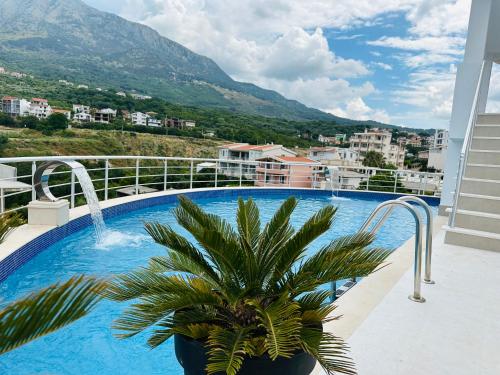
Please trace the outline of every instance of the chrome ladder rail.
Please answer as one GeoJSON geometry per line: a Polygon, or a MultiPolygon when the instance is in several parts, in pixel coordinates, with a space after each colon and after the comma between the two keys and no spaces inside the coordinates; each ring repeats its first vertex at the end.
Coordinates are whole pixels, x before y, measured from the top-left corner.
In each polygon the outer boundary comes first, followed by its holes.
{"type": "MultiPolygon", "coordinates": [[[[414,273],[414,282],[413,293],[408,298],[413,301],[421,303],[425,302],[425,298],[422,297],[421,292],[421,281],[422,259],[422,220],[417,210],[410,204],[399,199],[383,202],[376,207],[362,225],[359,231],[360,232],[366,231],[381,210],[386,209],[386,211],[380,220],[376,224],[370,233],[375,233],[389,216],[395,206],[401,206],[408,210],[412,215],[415,221],[415,228],[414,273]]],[[[335,280],[332,284],[332,291],[336,290],[336,283],[335,280]]]]}
{"type": "MultiPolygon", "coordinates": [[[[401,201],[412,202],[417,204],[423,208],[426,215],[426,233],[425,256],[425,261],[424,278],[423,282],[427,284],[435,284],[431,277],[432,257],[433,229],[433,216],[432,211],[429,205],[422,199],[418,197],[414,196],[400,196],[397,200],[401,201]]],[[[377,232],[391,214],[395,206],[391,206],[393,207],[388,208],[380,220],[376,223],[371,232],[373,233],[377,232]]],[[[364,224],[360,230],[361,231],[365,231],[369,223],[365,228],[364,224]]]]}

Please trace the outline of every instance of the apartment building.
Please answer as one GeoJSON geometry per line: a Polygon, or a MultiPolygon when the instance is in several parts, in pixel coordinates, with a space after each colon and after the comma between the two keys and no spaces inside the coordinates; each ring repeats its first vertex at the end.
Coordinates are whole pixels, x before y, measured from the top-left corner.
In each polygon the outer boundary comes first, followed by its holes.
{"type": "MultiPolygon", "coordinates": [[[[240,172],[240,163],[234,161],[255,161],[260,158],[268,156],[296,156],[296,153],[280,145],[269,144],[267,145],[251,145],[247,143],[233,143],[219,146],[219,159],[225,160],[219,164],[220,173],[221,173],[231,176],[239,176],[240,172]]],[[[242,174],[252,179],[255,171],[255,165],[242,164],[242,174]]]]}
{"type": "Polygon", "coordinates": [[[438,171],[444,170],[444,165],[448,149],[448,131],[443,129],[436,129],[433,139],[432,147],[429,148],[428,168],[432,168],[438,171]]]}
{"type": "Polygon", "coordinates": [[[141,112],[135,112],[130,115],[130,118],[133,125],[143,126],[147,126],[147,122],[149,117],[151,117],[149,115],[141,112]]]}
{"type": "Polygon", "coordinates": [[[321,170],[321,163],[305,157],[289,156],[267,156],[262,158],[258,158],[255,173],[256,174],[255,183],[258,186],[282,186],[308,188],[312,188],[318,175],[321,170]]]}
{"type": "Polygon", "coordinates": [[[72,109],[73,107],[73,111],[75,114],[79,113],[83,113],[90,114],[90,107],[88,106],[83,105],[79,104],[73,104],[72,109]]]}
{"type": "Polygon", "coordinates": [[[309,159],[320,162],[323,164],[335,166],[355,166],[360,164],[359,159],[359,152],[349,149],[345,148],[333,147],[310,147],[308,154],[309,159]]]}
{"type": "Polygon", "coordinates": [[[359,153],[361,160],[368,151],[375,151],[383,154],[387,163],[393,164],[399,168],[403,168],[404,166],[405,149],[397,144],[391,144],[392,136],[391,132],[386,129],[373,128],[371,129],[365,129],[365,131],[360,133],[355,133],[350,139],[350,149],[359,153]]]}
{"type": "Polygon", "coordinates": [[[113,121],[116,117],[117,111],[109,108],[105,108],[105,109],[96,110],[94,114],[94,121],[96,122],[105,123],[109,123],[113,121]]]}
{"type": "Polygon", "coordinates": [[[51,115],[53,111],[51,107],[48,103],[47,99],[41,98],[32,98],[29,111],[29,115],[34,116],[40,119],[44,119],[51,115]]]}
{"type": "Polygon", "coordinates": [[[11,96],[4,96],[1,101],[0,110],[5,113],[15,117],[20,116],[28,115],[30,110],[30,102],[26,100],[11,96]]]}

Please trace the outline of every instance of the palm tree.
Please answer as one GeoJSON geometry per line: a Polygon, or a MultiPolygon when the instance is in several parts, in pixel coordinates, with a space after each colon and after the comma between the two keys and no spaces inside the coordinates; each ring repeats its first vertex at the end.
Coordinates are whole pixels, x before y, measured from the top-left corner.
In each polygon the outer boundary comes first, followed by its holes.
{"type": "MultiPolygon", "coordinates": [[[[19,347],[37,338],[55,331],[81,318],[90,312],[97,302],[101,299],[100,295],[106,285],[105,282],[89,277],[78,276],[74,277],[63,283],[57,283],[39,291],[31,293],[21,299],[11,303],[0,310],[0,355],[19,347]]],[[[25,221],[18,215],[2,215],[0,219],[0,242],[3,242],[9,232],[15,227],[20,225],[25,221]]]]}
{"type": "Polygon", "coordinates": [[[347,356],[347,347],[341,339],[328,332],[323,332],[322,324],[332,319],[333,306],[327,303],[329,292],[317,288],[331,281],[369,275],[380,266],[388,254],[385,249],[367,249],[374,237],[366,232],[336,239],[320,249],[313,255],[306,257],[308,246],[330,228],[337,209],[331,206],[325,207],[315,214],[298,230],[293,229],[289,219],[298,202],[293,197],[286,200],[268,223],[261,228],[258,208],[253,200],[244,201],[239,198],[235,229],[223,219],[205,212],[186,197],[180,197],[180,204],[174,212],[177,222],[197,240],[197,247],[171,227],[155,223],[146,223],[146,229],[155,241],[168,249],[164,256],[153,257],[147,267],[116,277],[105,292],[107,298],[117,301],[136,300],[114,324],[121,338],[127,338],[154,327],[147,344],[154,349],[174,335],[181,335],[203,342],[208,353],[207,374],[223,373],[236,375],[246,358],[267,355],[274,361],[279,357],[291,358],[299,350],[315,357],[329,374],[339,373],[355,374],[354,364],[347,356]]]}

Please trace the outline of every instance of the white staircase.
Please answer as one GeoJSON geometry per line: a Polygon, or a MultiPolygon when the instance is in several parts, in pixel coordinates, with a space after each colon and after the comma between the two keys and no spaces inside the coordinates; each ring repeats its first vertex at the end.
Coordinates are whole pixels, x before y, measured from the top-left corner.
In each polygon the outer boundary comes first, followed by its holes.
{"type": "Polygon", "coordinates": [[[472,135],[470,146],[458,197],[454,223],[453,227],[448,226],[445,241],[447,243],[463,246],[496,251],[500,251],[500,114],[484,114],[478,116],[472,135]]]}

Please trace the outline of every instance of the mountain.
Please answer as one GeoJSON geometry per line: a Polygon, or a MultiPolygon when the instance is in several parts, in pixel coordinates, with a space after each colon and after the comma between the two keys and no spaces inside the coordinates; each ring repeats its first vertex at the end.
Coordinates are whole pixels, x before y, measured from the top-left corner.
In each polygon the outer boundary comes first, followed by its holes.
{"type": "Polygon", "coordinates": [[[336,120],[341,123],[351,122],[308,107],[296,101],[287,99],[276,92],[263,89],[255,85],[235,81],[210,59],[195,53],[175,42],[159,35],[156,31],[146,26],[128,21],[118,16],[97,10],[78,0],[0,0],[0,63],[47,79],[64,79],[77,83],[129,91],[133,90],[159,97],[178,104],[229,109],[233,111],[299,120],[336,120]]]}

